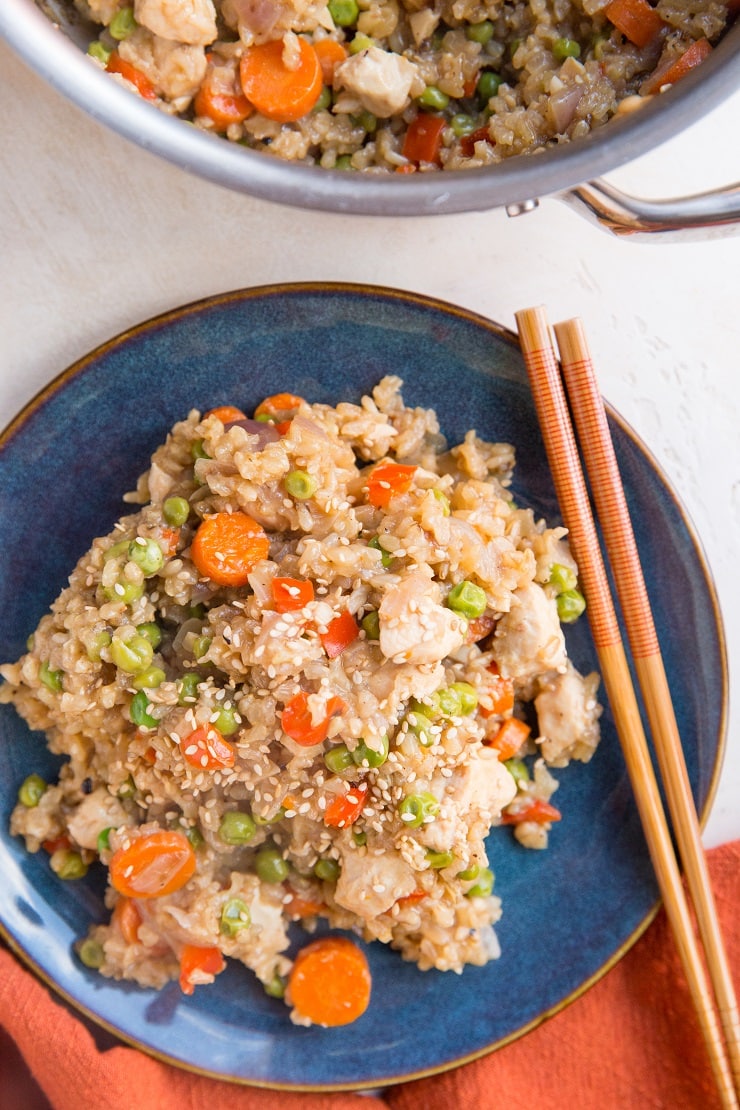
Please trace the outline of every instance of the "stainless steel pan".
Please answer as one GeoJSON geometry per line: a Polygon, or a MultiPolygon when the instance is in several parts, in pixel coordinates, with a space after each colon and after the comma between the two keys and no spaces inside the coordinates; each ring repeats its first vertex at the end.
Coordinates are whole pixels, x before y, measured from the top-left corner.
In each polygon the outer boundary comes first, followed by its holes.
{"type": "MultiPolygon", "coordinates": [[[[505,207],[512,217],[532,209],[544,197],[558,198],[618,236],[703,237],[717,229],[735,230],[740,224],[740,182],[719,190],[666,201],[644,201],[620,192],[600,177],[674,137],[740,86],[740,23],[733,27],[704,63],[673,88],[646,103],[638,112],[616,119],[581,140],[532,156],[519,156],[497,165],[474,170],[401,176],[352,174],[285,162],[198,131],[137,98],[90,63],[84,48],[92,36],[60,0],[1,0],[0,5],[0,34],[34,70],[81,108],[128,139],[187,170],[226,187],[275,202],[311,209],[376,216],[425,216],[505,207]]],[[[738,145],[739,133],[727,139],[738,145]]]]}

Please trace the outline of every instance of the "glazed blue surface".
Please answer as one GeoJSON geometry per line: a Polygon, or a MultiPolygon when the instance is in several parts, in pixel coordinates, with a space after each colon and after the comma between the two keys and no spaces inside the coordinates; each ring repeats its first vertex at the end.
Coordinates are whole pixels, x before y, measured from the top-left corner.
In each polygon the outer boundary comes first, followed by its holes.
{"type": "MultiPolygon", "coordinates": [[[[145,1050],[199,1071],[267,1086],[314,1088],[372,1086],[453,1065],[518,1035],[572,998],[593,976],[598,976],[639,933],[656,902],[657,893],[610,714],[604,714],[602,743],[591,763],[561,772],[557,803],[564,813],[545,854],[519,848],[507,829],[494,830],[488,846],[504,911],[497,929],[503,956],[484,968],[469,968],[460,976],[421,972],[378,943],[368,948],[374,986],[370,1009],[355,1025],[331,1031],[293,1027],[283,1004],[267,997],[245,969],[232,965],[214,983],[186,999],[174,983],[159,993],[105,980],[78,964],[72,948],[92,920],[105,919],[100,872],[81,883],[61,883],[49,869],[45,852],[31,857],[7,829],[19,784],[32,769],[49,776],[58,762],[7,706],[0,706],[0,872],[0,922],[7,938],[37,971],[89,1017],[145,1050]]],[[[314,401],[356,400],[388,372],[402,376],[406,404],[434,406],[451,444],[473,427],[486,439],[510,441],[518,448],[514,495],[553,523],[560,520],[519,350],[510,335],[480,318],[438,302],[364,286],[278,286],[227,295],[160,317],[114,340],[65,373],[26,409],[0,440],[0,528],[6,553],[0,590],[0,661],[13,660],[94,536],[104,533],[126,509],[121,501],[172,424],[189,411],[231,402],[248,411],[265,395],[287,389],[314,401]]],[[[714,785],[725,729],[724,646],[714,592],[700,551],[677,501],[636,437],[612,414],[611,426],[644,567],[697,803],[702,809],[714,785]]],[[[569,650],[580,669],[597,667],[586,621],[568,630],[569,650]]]]}

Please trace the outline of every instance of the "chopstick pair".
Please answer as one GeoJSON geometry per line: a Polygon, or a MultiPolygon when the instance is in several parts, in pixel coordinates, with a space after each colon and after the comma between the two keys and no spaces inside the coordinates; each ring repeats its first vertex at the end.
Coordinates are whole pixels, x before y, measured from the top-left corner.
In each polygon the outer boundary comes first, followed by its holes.
{"type": "Polygon", "coordinates": [[[560,507],[581,577],[593,638],[648,848],[678,952],[680,956],[723,1107],[737,1107],[740,1084],[740,1019],[731,974],[721,935],[684,756],[628,510],[604,409],[581,320],[574,319],[554,326],[568,398],[565,393],[544,309],[530,308],[516,313],[520,342],[560,507]],[[604,566],[568,406],[569,400],[613,575],[688,886],[696,916],[712,987],[708,983],[648,746],[604,566]]]}

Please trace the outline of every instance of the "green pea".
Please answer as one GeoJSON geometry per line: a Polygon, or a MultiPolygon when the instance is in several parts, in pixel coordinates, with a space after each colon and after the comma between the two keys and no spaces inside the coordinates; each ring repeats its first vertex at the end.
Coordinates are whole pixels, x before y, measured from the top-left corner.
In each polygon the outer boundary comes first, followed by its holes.
{"type": "Polygon", "coordinates": [[[103,964],[105,960],[105,955],[103,947],[100,943],[91,938],[87,938],[79,944],[77,950],[78,956],[83,965],[91,969],[99,969],[103,964]]]}
{"type": "Polygon", "coordinates": [[[363,33],[357,33],[349,44],[348,47],[350,54],[354,55],[372,47],[375,45],[375,40],[363,33]]]}
{"type": "Polygon", "coordinates": [[[162,668],[155,666],[151,666],[141,674],[136,676],[132,681],[132,685],[136,690],[152,689],[156,688],[162,684],[166,678],[166,674],[162,668]]]}
{"type": "Polygon", "coordinates": [[[231,810],[224,813],[218,832],[219,837],[224,843],[235,846],[245,844],[252,840],[256,832],[257,826],[250,815],[238,810],[231,810]]]}
{"type": "Polygon", "coordinates": [[[479,869],[475,884],[465,892],[465,897],[488,897],[492,892],[494,881],[494,877],[493,872],[488,868],[484,867],[479,869]]]}
{"type": "Polygon", "coordinates": [[[121,41],[129,36],[135,29],[137,25],[132,7],[124,7],[115,12],[108,26],[108,30],[111,36],[116,40],[121,41]]]}
{"type": "Polygon", "coordinates": [[[437,693],[435,699],[441,713],[446,717],[456,717],[469,715],[476,709],[478,702],[477,692],[471,684],[464,682],[454,683],[437,693]]]}
{"type": "Polygon", "coordinates": [[[582,614],[586,608],[586,601],[582,594],[577,590],[565,590],[557,596],[556,601],[557,610],[560,621],[567,624],[575,622],[582,614]]]}
{"type": "Polygon", "coordinates": [[[160,546],[155,539],[138,537],[130,543],[128,550],[128,558],[137,565],[147,577],[157,573],[164,564],[164,557],[160,546]]]}
{"type": "Polygon", "coordinates": [[[138,634],[145,637],[151,644],[155,650],[160,646],[162,638],[162,634],[158,625],[154,622],[146,622],[137,626],[136,630],[138,634]]]}
{"type": "Polygon", "coordinates": [[[349,153],[338,156],[335,162],[334,168],[338,170],[347,171],[353,170],[352,157],[349,153]]]}
{"type": "Polygon", "coordinates": [[[198,850],[205,844],[205,840],[201,831],[197,825],[188,827],[185,831],[186,837],[194,850],[198,850]]]}
{"type": "Polygon", "coordinates": [[[554,59],[561,62],[570,57],[579,58],[581,53],[581,46],[574,40],[566,38],[557,38],[553,44],[552,49],[554,59]]]}
{"type": "Polygon", "coordinates": [[[28,808],[33,808],[37,806],[41,798],[48,788],[48,785],[44,779],[37,774],[33,773],[27,777],[21,785],[18,791],[18,799],[21,804],[28,808]]]}
{"type": "Polygon", "coordinates": [[[205,449],[203,439],[192,441],[190,452],[193,460],[206,459],[210,458],[205,449]]]}
{"type": "Polygon", "coordinates": [[[512,758],[503,762],[506,768],[507,768],[517,784],[530,781],[530,775],[526,764],[523,760],[516,758],[512,758]]]}
{"type": "Polygon", "coordinates": [[[85,876],[88,868],[79,852],[65,849],[59,849],[53,853],[50,859],[50,865],[52,869],[59,878],[65,880],[76,880],[85,876]]]}
{"type": "Polygon", "coordinates": [[[346,744],[339,744],[327,750],[324,754],[324,762],[327,768],[334,774],[338,774],[354,764],[353,754],[348,750],[346,744]]]}
{"type": "Polygon", "coordinates": [[[189,503],[184,497],[174,496],[165,500],[163,504],[163,515],[165,520],[170,526],[179,527],[185,524],[188,519],[190,512],[190,507],[189,503]]]}
{"type": "Polygon", "coordinates": [[[151,729],[158,727],[159,721],[149,714],[150,702],[147,694],[145,690],[140,690],[132,699],[129,711],[130,717],[133,723],[140,727],[151,729]]]}
{"type": "Polygon", "coordinates": [[[334,858],[325,858],[317,860],[313,870],[316,877],[323,881],[332,882],[336,882],[339,877],[341,870],[339,863],[334,858]]]}
{"type": "Polygon", "coordinates": [[[379,767],[387,760],[389,751],[389,738],[387,734],[382,737],[380,742],[381,746],[379,750],[370,747],[362,739],[352,754],[353,761],[359,766],[379,767]]]}
{"type": "Polygon", "coordinates": [[[290,871],[290,866],[278,849],[266,847],[260,850],[257,854],[255,862],[255,867],[257,874],[261,881],[272,884],[281,883],[287,878],[290,871]]]}
{"type": "Polygon", "coordinates": [[[205,605],[199,603],[188,606],[187,611],[188,617],[193,619],[202,620],[205,616],[207,611],[205,605]]]}
{"type": "Polygon", "coordinates": [[[425,107],[435,111],[443,111],[449,104],[450,97],[435,86],[427,86],[418,98],[418,102],[425,107]]]}
{"type": "Polygon", "coordinates": [[[380,626],[379,615],[377,611],[373,610],[364,615],[361,621],[361,627],[364,631],[367,639],[373,641],[379,640],[380,636],[380,626]]]}
{"type": "Polygon", "coordinates": [[[276,972],[268,982],[262,984],[265,991],[268,996],[279,999],[283,998],[285,994],[287,986],[286,980],[276,972]]]}
{"type": "Polygon", "coordinates": [[[332,103],[332,96],[331,89],[327,86],[323,86],[320,94],[313,108],[314,113],[315,112],[328,109],[332,103]]]}
{"type": "Polygon", "coordinates": [[[104,587],[103,591],[108,600],[120,602],[129,605],[139,599],[144,594],[144,588],[143,583],[132,582],[125,578],[119,577],[112,585],[104,587]]]}
{"type": "Polygon", "coordinates": [[[384,568],[389,567],[393,559],[392,554],[383,548],[377,535],[368,542],[368,547],[381,552],[381,563],[384,568]]]}
{"type": "Polygon", "coordinates": [[[109,648],[111,660],[118,668],[128,674],[142,674],[151,666],[153,657],[153,648],[148,639],[137,633],[125,640],[119,637],[114,637],[109,648]]]}
{"type": "Polygon", "coordinates": [[[464,580],[452,587],[448,595],[446,604],[451,609],[469,619],[474,619],[481,616],[487,608],[487,600],[485,592],[481,587],[467,580],[464,580]]]}
{"type": "Polygon", "coordinates": [[[26,643],[26,648],[27,652],[31,652],[33,650],[35,641],[35,634],[31,633],[27,638],[26,643]]]}
{"type": "Polygon", "coordinates": [[[410,704],[406,719],[409,730],[415,735],[419,743],[424,747],[430,747],[437,741],[439,734],[439,728],[433,725],[434,709],[426,704],[413,700],[410,704]]]}
{"type": "Polygon", "coordinates": [[[232,937],[236,936],[241,929],[249,927],[251,923],[251,916],[249,908],[243,900],[238,898],[231,898],[223,905],[220,920],[220,931],[225,935],[232,937]]]}
{"type": "Polygon", "coordinates": [[[404,825],[409,828],[417,828],[426,822],[428,818],[433,818],[439,811],[440,806],[438,801],[429,791],[418,794],[412,794],[405,797],[398,805],[397,811],[404,825]]]}
{"type": "Polygon", "coordinates": [[[240,718],[234,706],[230,705],[225,705],[218,708],[216,720],[212,722],[221,734],[225,736],[231,735],[238,731],[240,727],[240,718]]]}
{"type": "Polygon", "coordinates": [[[205,680],[196,672],[190,672],[182,676],[178,684],[178,704],[182,706],[190,704],[197,701],[197,686],[205,680]]]}
{"type": "Polygon", "coordinates": [[[40,682],[53,692],[57,693],[62,691],[63,687],[63,673],[61,670],[51,669],[47,660],[40,664],[39,671],[39,678],[40,682]]]}
{"type": "Polygon", "coordinates": [[[135,783],[131,775],[129,775],[127,779],[119,788],[117,792],[117,796],[122,799],[129,799],[136,796],[137,791],[135,783]]]}
{"type": "Polygon", "coordinates": [[[87,54],[95,59],[105,66],[109,61],[112,51],[105,47],[103,43],[97,40],[90,43],[87,49],[87,54]]]}
{"type": "Polygon", "coordinates": [[[318,481],[304,470],[296,470],[291,472],[284,478],[284,485],[287,492],[297,500],[306,500],[311,498],[318,487],[318,481]]]}
{"type": "Polygon", "coordinates": [[[197,636],[193,641],[192,648],[194,658],[199,660],[207,654],[212,642],[212,638],[205,635],[197,636]]]}
{"type": "Polygon", "coordinates": [[[328,9],[336,26],[349,27],[355,24],[359,15],[359,8],[356,0],[329,0],[328,9]]]}
{"type": "Polygon", "coordinates": [[[376,131],[378,123],[377,117],[371,112],[366,109],[361,112],[351,117],[354,123],[363,128],[366,133],[372,133],[376,131]]]}
{"type": "Polygon", "coordinates": [[[104,851],[110,851],[110,835],[114,828],[109,826],[103,829],[98,835],[96,845],[98,853],[99,855],[104,851]]]}
{"type": "Polygon", "coordinates": [[[547,585],[551,585],[560,593],[567,590],[574,590],[577,584],[577,577],[574,571],[569,567],[562,564],[554,563],[550,569],[550,574],[547,585]]]}
{"type": "Polygon", "coordinates": [[[481,871],[480,865],[475,864],[472,867],[459,872],[457,877],[462,881],[471,881],[477,878],[481,871]]]}
{"type": "Polygon", "coordinates": [[[357,847],[365,846],[367,842],[367,833],[363,830],[357,830],[353,829],[352,832],[353,841],[357,847]]]}
{"type": "Polygon", "coordinates": [[[501,77],[491,70],[483,70],[480,75],[476,87],[476,93],[480,100],[486,103],[493,97],[497,95],[500,86],[503,82],[501,77]]]}
{"type": "Polygon", "coordinates": [[[450,866],[455,858],[454,854],[450,851],[437,851],[429,849],[426,853],[426,857],[432,869],[442,869],[450,866]]]}
{"type": "Polygon", "coordinates": [[[100,630],[89,637],[86,646],[86,655],[91,662],[99,662],[101,658],[101,653],[104,648],[110,645],[112,637],[109,631],[105,630],[100,630]]]}
{"type": "Polygon", "coordinates": [[[465,33],[467,38],[482,45],[486,45],[492,38],[494,31],[494,26],[491,21],[486,20],[475,24],[469,24],[466,28],[465,33]]]}

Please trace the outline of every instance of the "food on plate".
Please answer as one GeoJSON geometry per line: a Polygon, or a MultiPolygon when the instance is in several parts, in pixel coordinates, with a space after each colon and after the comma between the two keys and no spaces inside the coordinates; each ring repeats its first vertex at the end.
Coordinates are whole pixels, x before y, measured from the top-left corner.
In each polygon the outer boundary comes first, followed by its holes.
{"type": "Polygon", "coordinates": [[[63,760],[57,783],[46,783],[30,764],[10,824],[32,853],[44,849],[58,878],[72,882],[100,864],[107,870],[107,917],[79,941],[79,957],[102,974],[156,988],[177,979],[185,995],[214,980],[233,958],[252,970],[270,995],[285,997],[297,1024],[341,1025],[360,1017],[370,1001],[370,972],[359,941],[387,943],[420,968],[457,971],[499,955],[494,926],[502,911],[485,842],[493,825],[531,849],[543,849],[561,814],[554,804],[555,769],[591,758],[599,739],[598,675],[582,676],[569,659],[562,626],[578,618],[585,605],[563,527],[551,528],[512,498],[513,447],[481,440],[473,430],[449,450],[432,410],[404,406],[400,378],[387,376],[360,403],[312,404],[288,392],[264,399],[249,417],[233,404],[190,414],[174,427],[127,499],[131,510],[83,556],[18,662],[4,665],[0,700],[10,702],[63,760]],[[290,928],[299,921],[311,934],[319,923],[346,932],[314,938],[292,958],[290,928]]]}
{"type": "Polygon", "coordinates": [[[162,0],[75,0],[78,9],[102,28],[88,50],[94,60],[145,99],[207,131],[283,159],[341,169],[387,173],[473,168],[584,137],[616,114],[632,110],[700,64],[720,38],[737,6],[720,0],[539,0],[535,3],[470,0],[445,0],[432,4],[419,0],[198,0],[177,4],[162,0]]]}

